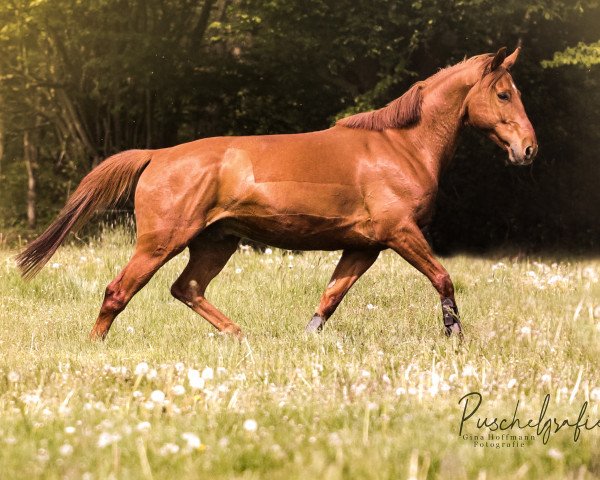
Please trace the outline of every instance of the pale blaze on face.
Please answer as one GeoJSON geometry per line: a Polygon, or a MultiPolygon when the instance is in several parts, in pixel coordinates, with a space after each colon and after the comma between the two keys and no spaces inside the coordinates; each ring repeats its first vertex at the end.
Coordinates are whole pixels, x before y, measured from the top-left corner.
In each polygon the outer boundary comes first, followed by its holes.
{"type": "Polygon", "coordinates": [[[470,93],[467,104],[468,123],[482,130],[497,144],[507,152],[510,164],[518,165],[527,165],[531,164],[537,152],[538,148],[535,132],[528,118],[521,100],[521,94],[515,85],[511,75],[508,70],[514,63],[519,52],[518,48],[511,56],[504,59],[498,66],[485,76],[474,87],[470,93]]]}

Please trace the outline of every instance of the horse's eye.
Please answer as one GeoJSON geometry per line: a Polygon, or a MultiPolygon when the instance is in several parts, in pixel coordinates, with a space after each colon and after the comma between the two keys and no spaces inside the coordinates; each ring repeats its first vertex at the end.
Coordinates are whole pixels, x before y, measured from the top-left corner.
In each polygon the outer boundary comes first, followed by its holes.
{"type": "Polygon", "coordinates": [[[510,100],[510,93],[508,92],[499,92],[497,95],[499,99],[503,101],[507,101],[510,100]]]}

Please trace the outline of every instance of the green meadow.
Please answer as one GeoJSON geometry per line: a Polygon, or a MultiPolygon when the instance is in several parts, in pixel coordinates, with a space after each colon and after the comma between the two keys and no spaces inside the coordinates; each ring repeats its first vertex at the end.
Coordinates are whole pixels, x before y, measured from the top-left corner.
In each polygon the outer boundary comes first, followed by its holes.
{"type": "Polygon", "coordinates": [[[169,287],[186,264],[186,252],[168,263],[133,300],[117,320],[104,343],[93,343],[87,340],[107,285],[131,255],[132,239],[119,229],[94,241],[63,246],[34,280],[24,283],[14,264],[15,249],[0,249],[0,461],[2,478],[95,479],[405,479],[600,478],[600,428],[563,426],[557,433],[554,423],[546,439],[533,427],[494,431],[476,423],[503,419],[538,422],[545,397],[550,395],[543,419],[593,426],[600,418],[600,260],[458,256],[442,259],[454,281],[466,337],[463,343],[443,337],[439,299],[427,280],[395,254],[386,251],[348,295],[321,334],[309,336],[303,333],[341,252],[295,253],[273,249],[263,253],[241,247],[209,288],[207,298],[243,327],[247,339],[241,342],[219,335],[207,322],[170,296],[169,287]],[[481,405],[459,432],[465,404],[458,401],[469,392],[481,393],[481,405]]]}

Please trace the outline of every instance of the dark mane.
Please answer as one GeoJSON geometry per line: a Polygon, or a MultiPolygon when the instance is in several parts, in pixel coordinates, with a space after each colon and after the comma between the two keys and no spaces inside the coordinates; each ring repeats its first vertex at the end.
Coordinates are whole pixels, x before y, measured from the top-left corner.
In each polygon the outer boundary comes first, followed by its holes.
{"type": "Polygon", "coordinates": [[[377,110],[360,113],[339,120],[336,124],[352,128],[358,128],[381,131],[387,128],[401,128],[410,126],[418,123],[421,117],[422,98],[422,90],[423,86],[422,82],[418,82],[400,97],[394,100],[384,107],[377,110]]]}
{"type": "Polygon", "coordinates": [[[400,97],[394,100],[384,107],[373,111],[363,112],[338,120],[335,124],[351,128],[381,131],[387,128],[405,128],[416,124],[421,120],[423,95],[422,90],[432,79],[451,73],[457,68],[461,68],[468,64],[478,63],[482,68],[482,77],[491,75],[491,85],[498,81],[501,76],[507,71],[501,67],[493,71],[489,70],[495,54],[481,54],[464,60],[454,65],[442,69],[424,81],[415,83],[411,88],[400,97]]]}

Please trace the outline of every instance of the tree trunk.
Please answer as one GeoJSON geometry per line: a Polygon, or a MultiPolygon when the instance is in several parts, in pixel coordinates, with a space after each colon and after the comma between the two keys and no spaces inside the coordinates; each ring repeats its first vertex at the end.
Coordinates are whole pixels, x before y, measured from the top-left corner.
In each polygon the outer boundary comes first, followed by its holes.
{"type": "Polygon", "coordinates": [[[4,131],[2,119],[0,119],[0,180],[2,177],[2,162],[4,154],[4,131]]]}
{"type": "Polygon", "coordinates": [[[28,177],[27,196],[27,220],[29,229],[34,229],[36,226],[37,217],[36,212],[36,185],[35,170],[37,167],[37,148],[32,144],[30,131],[25,131],[23,135],[23,149],[24,159],[28,177]]]}

